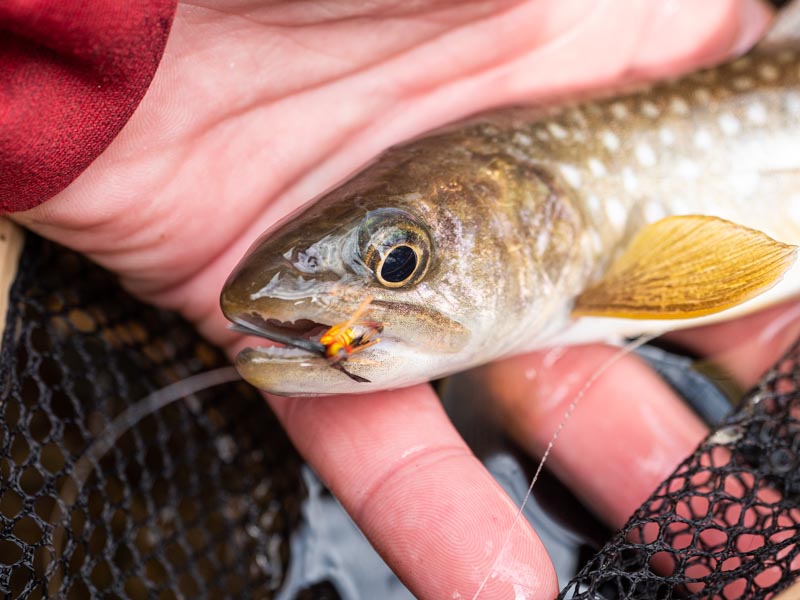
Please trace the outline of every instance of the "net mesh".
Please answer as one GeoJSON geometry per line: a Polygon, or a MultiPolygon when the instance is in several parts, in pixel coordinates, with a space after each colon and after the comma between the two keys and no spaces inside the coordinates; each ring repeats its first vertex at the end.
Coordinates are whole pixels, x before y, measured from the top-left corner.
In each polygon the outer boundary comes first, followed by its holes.
{"type": "Polygon", "coordinates": [[[773,597],[800,577],[800,343],[763,377],[758,386],[746,396],[739,410],[728,418],[669,476],[629,520],[564,589],[559,597],[588,599],[691,598],[757,599],[773,597]]]}
{"type": "Polygon", "coordinates": [[[305,492],[300,477],[300,460],[260,396],[243,382],[217,387],[169,405],[126,428],[110,449],[92,464],[84,483],[76,473],[78,462],[102,432],[131,404],[170,383],[227,363],[220,352],[203,341],[188,323],[173,314],[141,304],[126,294],[109,274],[75,254],[29,235],[11,295],[0,360],[0,594],[5,598],[173,598],[232,597],[270,598],[280,586],[288,567],[289,533],[295,526],[305,492]]]}

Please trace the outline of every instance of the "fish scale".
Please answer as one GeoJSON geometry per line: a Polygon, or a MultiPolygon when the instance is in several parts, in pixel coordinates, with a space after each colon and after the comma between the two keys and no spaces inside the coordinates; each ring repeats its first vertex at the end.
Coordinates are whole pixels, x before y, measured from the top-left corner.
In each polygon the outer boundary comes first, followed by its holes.
{"type": "Polygon", "coordinates": [[[529,124],[531,111],[517,110],[511,125],[517,132],[506,134],[515,151],[551,167],[565,188],[585,212],[597,238],[593,246],[603,254],[621,244],[644,222],[651,222],[671,214],[710,214],[750,225],[788,243],[796,243],[800,237],[800,91],[800,58],[794,49],[772,54],[752,54],[725,66],[647,88],[624,97],[585,103],[558,111],[544,120],[529,124]],[[793,210],[773,210],[778,204],[797,207],[793,210]]]}

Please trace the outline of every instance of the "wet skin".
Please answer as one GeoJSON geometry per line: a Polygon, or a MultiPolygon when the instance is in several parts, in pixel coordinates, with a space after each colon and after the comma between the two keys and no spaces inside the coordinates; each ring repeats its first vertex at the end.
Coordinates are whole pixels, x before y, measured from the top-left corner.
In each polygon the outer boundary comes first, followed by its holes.
{"type": "MultiPolygon", "coordinates": [[[[546,98],[570,88],[604,87],[620,79],[671,74],[719,61],[753,43],[766,24],[765,13],[755,4],[730,0],[714,3],[676,2],[663,12],[659,3],[608,0],[587,15],[584,2],[435,3],[415,14],[400,4],[345,4],[314,5],[241,3],[180,5],[164,60],[146,98],[118,139],[76,182],[46,205],[15,218],[43,234],[83,252],[118,273],[130,291],[157,304],[182,311],[206,336],[234,354],[246,341],[229,331],[217,305],[218,290],[240,256],[261,231],[392,144],[443,123],[493,105],[546,98]]],[[[516,511],[448,423],[430,387],[423,385],[396,392],[327,399],[268,399],[302,453],[311,462],[381,553],[418,597],[471,597],[495,558],[516,511]]],[[[562,475],[616,525],[696,442],[703,432],[668,390],[636,360],[621,361],[585,401],[553,458],[562,475]],[[604,418],[607,433],[620,443],[613,446],[588,433],[604,418]],[[644,402],[658,412],[658,422],[623,407],[644,402]],[[630,463],[630,456],[646,456],[652,460],[630,463]]],[[[560,381],[574,388],[606,352],[602,347],[571,350],[559,359],[540,354],[492,366],[484,377],[510,381],[515,395],[498,399],[521,424],[546,435],[564,407],[558,402],[542,402],[532,415],[533,397],[561,399],[560,381]]],[[[516,589],[527,589],[529,598],[552,597],[557,583],[535,532],[524,525],[511,534],[509,550],[481,598],[505,598],[516,589]]],[[[714,332],[721,345],[762,330],[763,323],[743,321],[714,332]]],[[[752,346],[748,369],[769,364],[765,342],[752,346]]]]}

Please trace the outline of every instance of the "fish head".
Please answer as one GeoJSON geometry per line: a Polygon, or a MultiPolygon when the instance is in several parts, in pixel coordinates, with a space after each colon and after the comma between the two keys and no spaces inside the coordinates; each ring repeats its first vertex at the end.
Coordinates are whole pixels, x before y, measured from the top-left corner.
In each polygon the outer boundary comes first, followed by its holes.
{"type": "Polygon", "coordinates": [[[428,209],[436,203],[441,187],[426,177],[428,190],[409,189],[409,165],[400,165],[390,177],[383,168],[381,176],[358,177],[316,200],[267,231],[254,244],[227,280],[220,297],[224,315],[244,332],[282,343],[286,347],[264,346],[244,349],[235,360],[242,377],[259,389],[283,395],[313,395],[351,393],[398,387],[429,380],[460,367],[460,354],[469,348],[471,331],[465,319],[472,313],[471,298],[447,293],[453,274],[443,257],[461,253],[460,240],[441,229],[447,226],[428,209]],[[353,323],[357,331],[367,322],[380,329],[380,342],[346,360],[340,366],[362,381],[356,381],[331,365],[319,351],[318,338],[331,326],[349,321],[365,298],[371,298],[367,311],[353,323]],[[428,202],[420,202],[422,194],[426,194],[428,202]]]}
{"type": "MultiPolygon", "coordinates": [[[[523,309],[536,308],[534,296],[547,296],[543,281],[533,279],[542,270],[529,268],[536,249],[552,263],[554,240],[563,248],[571,248],[570,240],[551,235],[547,244],[530,244],[527,236],[536,223],[521,223],[527,214],[533,221],[543,214],[562,214],[518,206],[508,194],[517,176],[498,177],[497,161],[445,137],[393,149],[349,180],[275,225],[257,240],[228,279],[220,298],[224,314],[239,330],[286,345],[248,348],[240,353],[235,362],[244,379],[261,389],[281,395],[312,395],[354,393],[401,387],[433,379],[470,367],[502,353],[505,342],[520,326],[513,318],[523,309]],[[366,298],[372,298],[366,311],[355,319],[354,331],[365,331],[370,323],[380,341],[332,366],[318,340],[330,327],[350,321],[366,298]]],[[[553,194],[542,184],[542,203],[553,194]]]]}

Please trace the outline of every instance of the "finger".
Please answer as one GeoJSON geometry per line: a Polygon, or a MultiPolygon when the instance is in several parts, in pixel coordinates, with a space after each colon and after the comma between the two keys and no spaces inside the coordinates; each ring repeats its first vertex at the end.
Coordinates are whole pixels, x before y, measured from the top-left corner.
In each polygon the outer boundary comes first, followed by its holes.
{"type": "Polygon", "coordinates": [[[645,74],[664,74],[716,63],[745,52],[759,40],[772,19],[772,9],[763,1],[706,2],[700,3],[684,0],[677,5],[668,3],[654,3],[649,6],[652,12],[650,19],[641,30],[641,44],[632,62],[633,70],[645,74]]]}
{"type": "Polygon", "coordinates": [[[746,389],[752,387],[759,379],[790,347],[800,334],[800,302],[794,300],[738,319],[670,333],[665,336],[667,340],[678,344],[718,364],[746,389]]]}
{"type": "MultiPolygon", "coordinates": [[[[707,432],[699,420],[661,380],[635,356],[627,355],[617,361],[587,389],[556,441],[548,466],[561,479],[601,517],[615,527],[619,527],[681,460],[693,450],[707,432]]],[[[504,419],[516,439],[531,452],[540,456],[562,421],[569,407],[589,379],[612,357],[619,355],[621,349],[600,345],[592,345],[522,355],[484,367],[476,373],[499,404],[504,419]]]]}
{"type": "Polygon", "coordinates": [[[503,65],[502,71],[488,71],[481,75],[494,80],[474,89],[500,90],[507,97],[505,102],[524,101],[532,97],[553,96],[580,89],[588,89],[626,81],[674,76],[692,69],[713,64],[742,53],[757,42],[769,25],[772,13],[767,4],[758,0],[727,0],[699,3],[692,0],[677,0],[669,3],[623,0],[609,0],[593,4],[590,10],[585,2],[548,3],[548,8],[559,7],[558,15],[571,11],[572,21],[563,16],[558,33],[521,53],[518,58],[503,65]]]}
{"type": "Polygon", "coordinates": [[[424,598],[472,598],[484,578],[493,572],[479,598],[490,598],[551,598],[557,593],[557,581],[550,561],[538,537],[522,518],[514,527],[517,508],[471,453],[448,420],[430,386],[419,386],[402,390],[365,395],[309,399],[269,397],[270,402],[300,452],[309,461],[382,556],[415,595],[424,598]]]}

